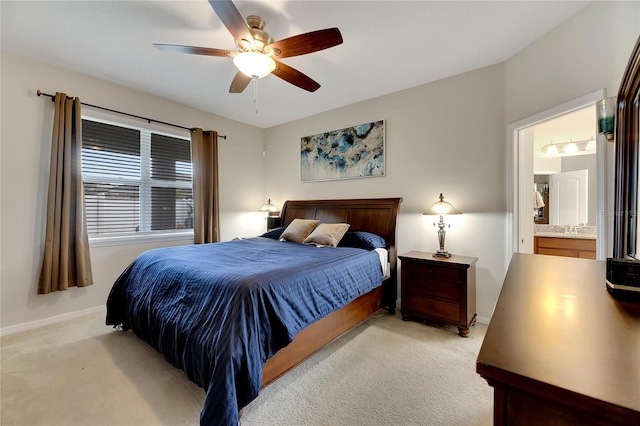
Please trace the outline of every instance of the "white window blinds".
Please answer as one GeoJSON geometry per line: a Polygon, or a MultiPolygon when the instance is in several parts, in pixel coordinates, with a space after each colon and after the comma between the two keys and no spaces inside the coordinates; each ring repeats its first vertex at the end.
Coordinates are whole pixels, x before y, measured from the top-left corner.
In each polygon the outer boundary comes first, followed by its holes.
{"type": "Polygon", "coordinates": [[[132,128],[84,118],[83,123],[83,177],[88,231],[90,236],[111,236],[174,232],[193,228],[192,173],[190,140],[156,133],[149,130],[132,128]]]}

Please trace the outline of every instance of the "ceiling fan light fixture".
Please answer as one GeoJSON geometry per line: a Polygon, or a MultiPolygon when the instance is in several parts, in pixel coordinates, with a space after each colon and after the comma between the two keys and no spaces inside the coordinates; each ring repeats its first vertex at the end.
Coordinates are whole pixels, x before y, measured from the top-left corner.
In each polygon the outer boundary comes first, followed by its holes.
{"type": "Polygon", "coordinates": [[[276,63],[272,58],[264,54],[257,52],[241,52],[233,58],[234,65],[244,74],[252,78],[262,78],[268,75],[276,69],[276,63]]]}

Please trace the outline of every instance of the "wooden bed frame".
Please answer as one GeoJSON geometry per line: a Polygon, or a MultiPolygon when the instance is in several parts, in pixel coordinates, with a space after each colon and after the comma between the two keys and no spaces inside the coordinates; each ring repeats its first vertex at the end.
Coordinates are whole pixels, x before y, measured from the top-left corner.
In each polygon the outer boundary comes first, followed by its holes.
{"type": "Polygon", "coordinates": [[[396,231],[397,215],[402,198],[386,198],[382,199],[354,199],[286,201],[282,211],[282,226],[287,226],[294,218],[315,219],[325,223],[350,223],[350,231],[367,231],[382,236],[389,244],[389,276],[384,281],[381,286],[362,296],[340,309],[335,311],[299,332],[291,343],[269,359],[263,368],[262,387],[266,386],[306,359],[324,346],[364,321],[381,308],[386,307],[390,313],[394,314],[397,295],[397,247],[396,231]]]}

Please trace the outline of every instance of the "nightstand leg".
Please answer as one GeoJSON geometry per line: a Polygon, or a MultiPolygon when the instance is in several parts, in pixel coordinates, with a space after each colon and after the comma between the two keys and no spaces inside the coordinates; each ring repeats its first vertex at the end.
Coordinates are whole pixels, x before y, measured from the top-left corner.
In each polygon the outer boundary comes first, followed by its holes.
{"type": "Polygon", "coordinates": [[[470,332],[471,331],[467,328],[458,327],[459,335],[462,337],[468,337],[470,332]]]}

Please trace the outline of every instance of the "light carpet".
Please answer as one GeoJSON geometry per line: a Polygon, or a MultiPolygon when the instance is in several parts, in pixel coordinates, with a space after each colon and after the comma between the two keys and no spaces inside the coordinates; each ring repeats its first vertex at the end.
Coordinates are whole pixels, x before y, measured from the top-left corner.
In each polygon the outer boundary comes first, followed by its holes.
{"type": "MultiPolygon", "coordinates": [[[[385,314],[371,319],[326,347],[261,392],[260,396],[243,410],[242,426],[283,425],[453,425],[477,426],[492,424],[492,389],[475,371],[475,361],[486,331],[486,325],[473,326],[469,338],[460,338],[453,327],[437,327],[401,320],[399,315],[385,314]]],[[[1,341],[1,391],[0,424],[9,425],[197,425],[205,391],[189,381],[183,373],[166,362],[160,354],[130,332],[120,332],[104,325],[104,314],[93,314],[80,319],[3,337],[1,341]]]]}

